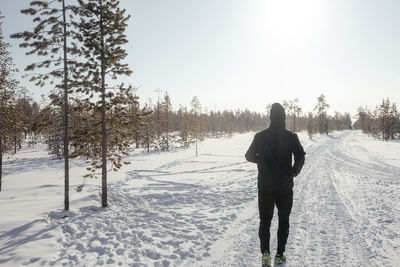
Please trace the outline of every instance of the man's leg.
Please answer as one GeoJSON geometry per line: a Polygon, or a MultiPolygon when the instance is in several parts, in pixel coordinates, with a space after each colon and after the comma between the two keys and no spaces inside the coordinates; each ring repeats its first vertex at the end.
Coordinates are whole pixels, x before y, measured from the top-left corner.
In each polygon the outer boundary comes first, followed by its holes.
{"type": "Polygon", "coordinates": [[[293,191],[291,190],[289,191],[282,191],[277,193],[276,200],[276,205],[278,209],[279,224],[278,229],[278,245],[277,254],[281,254],[282,255],[284,253],[289,233],[289,218],[291,211],[293,203],[293,191]]]}
{"type": "Polygon", "coordinates": [[[270,228],[271,222],[273,215],[275,199],[275,192],[258,191],[258,198],[259,216],[260,220],[259,233],[261,252],[263,254],[267,249],[269,252],[270,232],[270,228]]]}

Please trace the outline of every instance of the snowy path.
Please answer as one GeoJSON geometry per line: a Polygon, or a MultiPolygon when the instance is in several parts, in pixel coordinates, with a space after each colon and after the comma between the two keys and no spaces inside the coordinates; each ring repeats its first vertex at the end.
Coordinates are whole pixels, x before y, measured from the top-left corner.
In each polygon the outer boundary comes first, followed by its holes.
{"type": "Polygon", "coordinates": [[[347,132],[339,136],[330,139],[309,154],[307,160],[308,164],[297,183],[295,197],[295,201],[292,218],[292,246],[289,245],[288,254],[292,257],[303,258],[304,266],[310,266],[314,264],[318,266],[399,266],[400,240],[399,230],[400,226],[398,204],[400,200],[400,168],[386,165],[382,162],[377,161],[372,153],[368,154],[363,147],[357,146],[357,142],[354,138],[355,132],[347,132]],[[364,162],[357,158],[361,154],[367,155],[364,162]]]}
{"type": "MultiPolygon", "coordinates": [[[[167,153],[137,153],[131,157],[132,165],[110,176],[109,195],[110,208],[99,208],[99,181],[89,181],[82,193],[72,192],[71,197],[72,217],[61,219],[63,212],[53,212],[62,204],[62,163],[49,161],[45,170],[51,171],[51,179],[43,179],[43,184],[34,183],[18,184],[16,179],[24,179],[19,168],[9,167],[7,173],[9,178],[8,190],[1,192],[0,201],[6,204],[0,206],[0,213],[8,215],[22,213],[31,215],[0,218],[0,266],[103,266],[233,266],[242,267],[260,266],[256,177],[256,166],[244,161],[243,155],[252,139],[252,134],[236,135],[231,139],[208,140],[203,143],[200,156],[196,158],[190,149],[167,153]],[[23,208],[28,199],[30,204],[23,208]]],[[[400,266],[400,143],[376,141],[356,131],[335,133],[329,136],[321,136],[312,141],[300,133],[300,138],[307,153],[305,166],[301,175],[295,179],[294,200],[287,251],[288,261],[286,266],[400,266]]],[[[276,214],[272,226],[271,250],[275,253],[277,220],[276,214]]],[[[74,176],[78,177],[83,165],[79,163],[73,167],[74,176]]],[[[32,175],[38,175],[38,169],[34,167],[26,177],[26,181],[31,181],[32,175]]],[[[35,160],[45,162],[47,155],[40,159],[36,152],[35,160]]]]}
{"type": "MultiPolygon", "coordinates": [[[[295,180],[293,211],[291,217],[291,224],[289,241],[287,247],[288,262],[285,266],[400,266],[400,218],[399,214],[400,192],[400,168],[388,165],[361,146],[357,146],[356,132],[346,132],[337,136],[328,138],[322,143],[315,147],[308,147],[306,164],[301,175],[295,180]],[[364,160],[356,159],[360,154],[364,155],[364,160]]],[[[255,214],[253,219],[249,219],[253,224],[240,229],[238,236],[241,240],[235,240],[233,235],[228,251],[215,266],[259,266],[258,238],[256,232],[257,219],[255,214]]],[[[275,214],[274,223],[271,230],[272,236],[271,244],[273,252],[276,247],[276,239],[275,235],[277,227],[275,214]]]]}

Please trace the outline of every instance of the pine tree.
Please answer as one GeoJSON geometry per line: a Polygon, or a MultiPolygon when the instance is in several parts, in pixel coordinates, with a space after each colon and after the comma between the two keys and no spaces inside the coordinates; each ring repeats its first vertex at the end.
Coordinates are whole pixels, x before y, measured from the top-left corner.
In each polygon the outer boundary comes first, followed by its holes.
{"type": "Polygon", "coordinates": [[[288,117],[291,117],[292,119],[291,126],[293,127],[290,127],[294,133],[295,131],[296,133],[296,116],[299,117],[302,110],[300,106],[299,108],[298,102],[298,98],[293,99],[295,100],[283,101],[283,103],[282,104],[286,110],[288,117]]]}
{"type": "MultiPolygon", "coordinates": [[[[17,96],[17,108],[21,115],[22,115],[21,120],[22,127],[23,133],[23,138],[25,141],[28,137],[30,135],[34,141],[33,131],[32,133],[32,127],[40,110],[39,104],[35,101],[33,99],[30,93],[26,88],[23,88],[18,91],[17,96]]],[[[21,144],[19,142],[19,148],[21,144]]]]}
{"type": "Polygon", "coordinates": [[[389,125],[390,133],[390,138],[393,139],[394,139],[397,131],[397,126],[399,117],[399,113],[398,113],[396,104],[395,103],[391,103],[393,104],[390,107],[389,113],[390,119],[390,127],[389,125]]]}
{"type": "Polygon", "coordinates": [[[155,148],[155,141],[156,135],[152,126],[152,122],[153,118],[152,116],[154,112],[151,107],[151,104],[145,104],[142,110],[143,114],[147,115],[146,116],[144,121],[140,129],[142,132],[142,136],[141,143],[142,147],[146,148],[147,153],[149,153],[151,148],[155,148]]]}
{"type": "Polygon", "coordinates": [[[177,120],[179,124],[179,129],[180,141],[184,147],[189,147],[193,142],[193,135],[191,131],[191,117],[186,106],[181,106],[177,113],[177,120]]]}
{"type": "Polygon", "coordinates": [[[343,118],[343,129],[347,130],[351,130],[353,129],[352,124],[351,116],[348,112],[344,113],[343,118]]]}
{"type": "Polygon", "coordinates": [[[161,129],[161,133],[160,146],[161,150],[168,151],[173,147],[175,136],[173,133],[173,127],[172,123],[173,119],[173,112],[170,97],[167,91],[164,96],[164,98],[160,105],[160,115],[161,121],[160,125],[161,129]]]}
{"type": "Polygon", "coordinates": [[[193,115],[193,126],[192,124],[193,129],[192,131],[194,135],[195,140],[196,156],[197,158],[198,154],[198,141],[200,134],[201,131],[199,121],[199,114],[201,110],[201,105],[199,99],[196,97],[198,96],[194,96],[191,102],[191,112],[193,115]]]}
{"type": "MultiPolygon", "coordinates": [[[[0,89],[0,192],[2,189],[2,170],[3,154],[9,151],[12,151],[14,147],[13,145],[14,135],[17,129],[15,127],[15,119],[18,115],[15,106],[15,97],[14,92],[11,88],[6,85],[1,80],[0,89]]],[[[1,66],[1,74],[3,77],[3,69],[1,66]]]]}
{"type": "Polygon", "coordinates": [[[56,81],[56,86],[63,90],[63,127],[64,137],[63,143],[64,165],[64,209],[69,211],[69,147],[68,124],[68,96],[70,88],[68,86],[68,68],[71,62],[68,62],[67,53],[74,50],[67,47],[67,38],[71,33],[67,28],[66,14],[67,10],[64,0],[48,0],[46,1],[30,1],[30,8],[21,10],[21,13],[34,16],[33,21],[35,25],[32,31],[25,31],[11,35],[12,38],[24,39],[20,47],[32,49],[25,54],[30,55],[35,55],[46,58],[44,60],[28,65],[25,70],[28,71],[35,71],[31,76],[30,81],[35,81],[37,86],[44,86],[48,80],[51,85],[56,81]],[[42,73],[36,71],[38,69],[45,69],[42,73]],[[60,78],[62,82],[58,81],[60,78]]]}
{"type": "MultiPolygon", "coordinates": [[[[85,155],[92,159],[92,166],[87,168],[90,172],[89,176],[94,176],[96,169],[101,168],[102,186],[102,206],[107,207],[107,160],[111,161],[112,169],[117,171],[122,165],[122,156],[127,155],[129,148],[133,141],[132,132],[129,131],[129,123],[140,118],[127,117],[130,106],[138,104],[138,97],[133,94],[131,85],[127,87],[123,84],[117,85],[109,83],[123,75],[129,75],[133,73],[123,61],[128,53],[121,47],[128,42],[124,33],[130,16],[125,15],[125,10],[119,9],[119,1],[105,0],[90,0],[86,1],[78,0],[79,7],[73,10],[82,19],[74,24],[77,29],[76,39],[83,44],[80,55],[86,60],[79,63],[73,74],[74,80],[77,80],[77,92],[87,96],[81,100],[86,114],[91,117],[86,120],[91,127],[85,129],[83,133],[84,139],[79,133],[73,144],[75,148],[74,156],[85,155]],[[91,152],[87,154],[86,149],[89,144],[91,148],[91,152]]],[[[134,116],[138,116],[139,112],[135,112],[134,116]]]]}
{"type": "Polygon", "coordinates": [[[16,154],[18,149],[22,147],[21,143],[22,143],[24,127],[24,122],[25,120],[22,108],[21,103],[19,100],[17,95],[15,95],[14,104],[15,113],[14,113],[12,118],[13,122],[13,136],[12,140],[13,146],[13,153],[16,154]]]}
{"type": "Polygon", "coordinates": [[[12,149],[13,147],[13,141],[16,134],[23,129],[16,127],[15,123],[20,115],[17,111],[16,106],[15,92],[17,85],[17,81],[13,78],[13,74],[16,70],[13,65],[12,58],[8,50],[10,46],[4,39],[2,28],[2,20],[4,17],[0,14],[0,192],[2,189],[2,174],[3,154],[12,149]]]}
{"type": "Polygon", "coordinates": [[[326,110],[330,107],[329,106],[326,101],[325,97],[323,94],[319,97],[318,98],[318,102],[314,109],[317,113],[318,119],[318,123],[319,131],[322,135],[322,133],[328,134],[329,132],[328,118],[326,110]]]}
{"type": "Polygon", "coordinates": [[[46,122],[41,129],[43,132],[44,127],[46,132],[47,136],[45,143],[47,143],[48,149],[48,153],[53,156],[53,159],[64,159],[63,150],[63,126],[59,123],[62,116],[62,107],[53,107],[49,106],[44,109],[42,114],[41,114],[46,122]]]}
{"type": "Polygon", "coordinates": [[[368,125],[369,118],[368,113],[368,109],[361,106],[361,107],[358,108],[358,124],[363,133],[370,133],[368,125]]]}
{"type": "Polygon", "coordinates": [[[153,122],[153,127],[155,130],[157,135],[157,139],[158,143],[160,143],[161,133],[161,110],[160,93],[163,91],[159,89],[156,89],[155,92],[157,92],[157,105],[155,109],[155,118],[156,118],[153,122]]]}
{"type": "Polygon", "coordinates": [[[335,130],[339,131],[342,130],[341,119],[342,121],[342,114],[340,112],[336,111],[335,110],[335,114],[333,119],[334,119],[335,130]]]}
{"type": "Polygon", "coordinates": [[[388,140],[389,138],[390,127],[389,116],[390,103],[389,99],[383,99],[381,104],[378,109],[378,113],[380,124],[380,130],[382,134],[382,139],[384,140],[388,140]]]}

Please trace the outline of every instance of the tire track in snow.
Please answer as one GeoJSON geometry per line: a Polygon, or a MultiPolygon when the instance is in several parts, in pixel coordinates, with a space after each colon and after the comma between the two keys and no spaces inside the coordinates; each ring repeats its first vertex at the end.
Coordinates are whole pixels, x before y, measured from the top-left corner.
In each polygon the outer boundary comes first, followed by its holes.
{"type": "MultiPolygon", "coordinates": [[[[289,239],[289,246],[286,253],[296,262],[300,262],[306,266],[365,266],[367,256],[360,243],[364,242],[364,238],[354,230],[356,223],[351,213],[349,213],[340,196],[335,189],[334,182],[333,171],[338,169],[331,167],[331,159],[336,156],[335,150],[336,144],[342,142],[350,132],[345,132],[336,137],[328,137],[327,141],[322,144],[313,151],[307,158],[304,172],[296,185],[295,190],[294,206],[291,218],[292,240],[289,239]]],[[[339,175],[347,175],[343,173],[339,175]]]]}
{"type": "MultiPolygon", "coordinates": [[[[338,144],[334,152],[344,151],[344,154],[349,154],[353,155],[367,152],[363,158],[358,160],[360,167],[367,162],[371,165],[360,169],[354,166],[354,161],[343,161],[340,157],[340,162],[336,158],[332,158],[331,165],[332,169],[340,169],[341,173],[336,171],[333,176],[335,180],[334,186],[338,194],[347,208],[353,215],[355,222],[354,232],[358,233],[360,237],[360,243],[366,256],[374,255],[369,262],[370,265],[385,266],[393,266],[394,261],[399,263],[400,257],[400,235],[398,229],[400,229],[400,218],[396,215],[400,212],[398,203],[400,203],[400,169],[386,164],[381,159],[377,162],[375,153],[368,152],[362,146],[349,146],[350,140],[361,133],[356,132],[349,134],[349,138],[338,144]]],[[[371,138],[370,142],[383,142],[371,138]]]]}

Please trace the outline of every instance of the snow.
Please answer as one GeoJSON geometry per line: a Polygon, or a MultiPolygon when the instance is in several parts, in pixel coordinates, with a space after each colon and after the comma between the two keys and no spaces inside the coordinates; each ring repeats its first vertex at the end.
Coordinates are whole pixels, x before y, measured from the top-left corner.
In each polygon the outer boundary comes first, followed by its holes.
{"type": "MultiPolygon", "coordinates": [[[[74,190],[82,182],[85,171],[85,161],[71,160],[71,176],[70,211],[63,211],[63,161],[51,160],[42,146],[24,149],[12,159],[5,160],[3,190],[0,195],[0,266],[247,266],[260,266],[256,177],[256,165],[245,162],[244,155],[255,133],[235,135],[231,138],[207,139],[201,143],[199,156],[195,157],[194,149],[147,153],[136,151],[128,159],[133,164],[125,166],[118,172],[109,174],[109,208],[100,208],[100,179],[88,179],[81,193],[74,190]]],[[[307,154],[302,174],[295,178],[294,197],[289,238],[286,251],[288,259],[286,266],[400,266],[400,143],[376,140],[357,131],[345,131],[322,136],[309,140],[305,133],[298,134],[307,154]]],[[[275,215],[271,231],[271,246],[273,253],[276,248],[277,219],[275,215]]]]}

